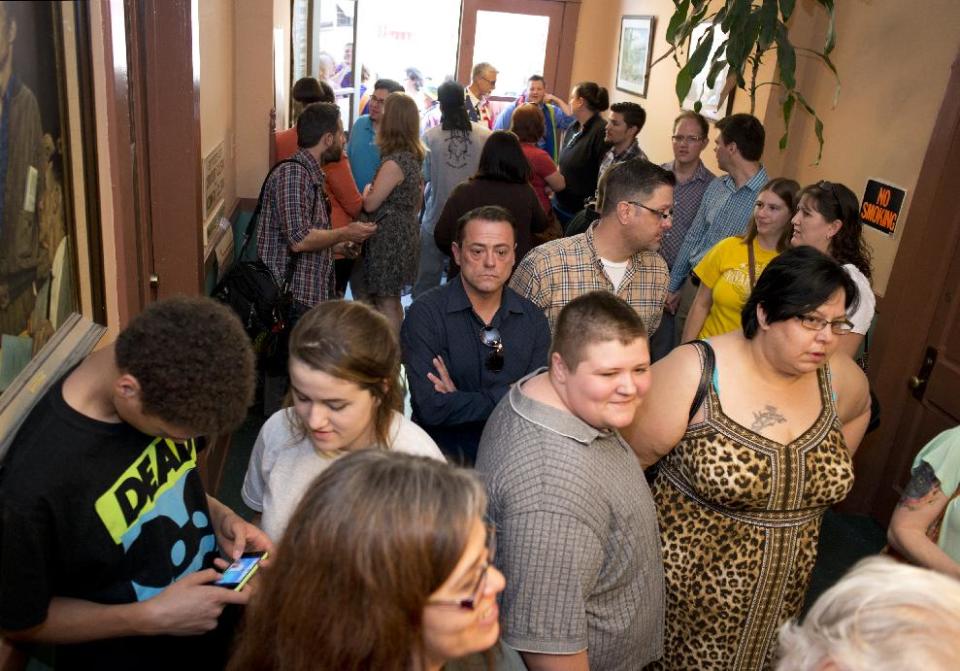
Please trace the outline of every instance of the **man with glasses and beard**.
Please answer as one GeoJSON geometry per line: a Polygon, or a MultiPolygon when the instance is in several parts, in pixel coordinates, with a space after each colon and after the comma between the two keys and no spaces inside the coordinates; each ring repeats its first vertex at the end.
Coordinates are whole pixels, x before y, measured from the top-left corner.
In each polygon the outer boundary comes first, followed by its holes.
{"type": "Polygon", "coordinates": [[[614,164],[602,179],[598,190],[600,219],[582,233],[548,242],[532,249],[518,265],[511,280],[511,287],[543,309],[553,330],[563,307],[576,297],[594,291],[608,291],[625,300],[643,320],[650,335],[657,330],[663,310],[669,276],[666,264],[657,252],[664,233],[670,229],[673,211],[675,176],[667,170],[641,159],[633,159],[614,164]]]}
{"type": "Polygon", "coordinates": [[[550,332],[546,318],[538,307],[506,286],[515,260],[515,222],[511,213],[500,206],[483,206],[468,212],[458,220],[456,239],[452,246],[453,257],[462,269],[458,277],[421,295],[409,308],[401,330],[401,348],[411,394],[414,421],[426,430],[450,460],[469,466],[473,464],[485,422],[496,405],[514,382],[545,365],[550,344],[550,332]]]}

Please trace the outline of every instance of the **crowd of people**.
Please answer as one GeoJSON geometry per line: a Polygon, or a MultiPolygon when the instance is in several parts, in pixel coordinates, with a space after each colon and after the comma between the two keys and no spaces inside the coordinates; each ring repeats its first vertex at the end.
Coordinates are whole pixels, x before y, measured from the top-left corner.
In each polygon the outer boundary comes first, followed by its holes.
{"type": "Polygon", "coordinates": [[[190,667],[256,669],[780,670],[950,669],[960,657],[960,543],[953,527],[960,474],[960,434],[950,430],[921,451],[890,529],[890,555],[858,565],[798,622],[813,569],[822,517],[853,487],[853,457],[875,414],[861,356],[875,312],[869,249],[863,239],[856,195],[845,185],[823,181],[803,187],[788,176],[770,177],[763,167],[765,128],[750,114],[733,114],[716,122],[717,177],[703,165],[710,124],[696,112],[682,112],[673,123],[672,160],[656,163],[638,145],[647,114],[636,102],[610,103],[605,87],[581,81],[563,101],[535,74],[522,97],[495,115],[487,99],[496,86],[497,69],[479,62],[468,85],[447,81],[424,116],[420,72],[408,71],[406,83],[378,79],[347,140],[331,88],[322,81],[297,81],[296,148],[288,147],[265,181],[256,237],[259,258],[290,288],[289,337],[262,375],[274,385],[243,481],[242,499],[256,514],[250,523],[204,492],[196,466],[199,437],[230,430],[242,421],[255,394],[255,361],[242,326],[229,309],[203,297],[160,301],[133,320],[114,344],[92,354],[53,386],[22,426],[0,473],[0,631],[11,641],[57,644],[57,668],[190,667]],[[268,553],[261,573],[240,591],[209,584],[245,552],[268,553]]]}

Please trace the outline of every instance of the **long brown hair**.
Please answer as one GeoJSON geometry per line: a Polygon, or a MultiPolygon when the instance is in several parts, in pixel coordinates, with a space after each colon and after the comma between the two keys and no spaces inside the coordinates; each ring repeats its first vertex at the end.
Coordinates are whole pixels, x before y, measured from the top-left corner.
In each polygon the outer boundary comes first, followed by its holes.
{"type": "Polygon", "coordinates": [[[470,472],[431,459],[398,453],[363,450],[338,459],[316,479],[302,499],[278,547],[274,565],[265,572],[248,608],[245,627],[228,670],[339,671],[348,670],[411,671],[422,657],[422,613],[428,599],[452,573],[465,549],[474,523],[485,511],[486,497],[479,481],[470,472]]]}
{"type": "Polygon", "coordinates": [[[859,200],[852,190],[843,184],[821,181],[804,188],[800,196],[808,196],[815,210],[821,214],[828,222],[838,220],[842,223],[840,230],[829,241],[829,255],[842,265],[852,264],[868,279],[872,278],[871,259],[871,251],[863,237],[863,229],[859,214],[859,200]]]}
{"type": "Polygon", "coordinates": [[[406,151],[414,154],[417,159],[422,162],[425,157],[425,149],[420,140],[419,131],[419,112],[415,100],[403,93],[396,92],[389,94],[385,102],[376,137],[376,143],[382,156],[386,156],[392,153],[400,151],[406,151]]]}
{"type": "MultiPolygon", "coordinates": [[[[772,192],[785,203],[788,213],[788,217],[792,217],[799,200],[800,185],[793,179],[778,177],[768,181],[758,194],[768,191],[772,192]]],[[[788,218],[788,222],[777,241],[776,252],[782,252],[788,248],[793,231],[788,218]]],[[[751,245],[758,233],[754,210],[750,217],[747,229],[743,237],[744,244],[751,245]]]]}
{"type": "MultiPolygon", "coordinates": [[[[333,300],[322,302],[307,312],[299,321],[290,336],[289,354],[312,369],[355,384],[370,393],[377,402],[373,421],[376,446],[385,449],[390,449],[390,431],[395,411],[402,411],[404,388],[400,378],[400,348],[391,326],[385,317],[362,303],[354,301],[333,300]]],[[[306,428],[297,414],[290,411],[286,416],[293,424],[294,433],[301,439],[306,435],[306,428]]],[[[288,393],[286,405],[292,406],[292,393],[288,393]]]]}

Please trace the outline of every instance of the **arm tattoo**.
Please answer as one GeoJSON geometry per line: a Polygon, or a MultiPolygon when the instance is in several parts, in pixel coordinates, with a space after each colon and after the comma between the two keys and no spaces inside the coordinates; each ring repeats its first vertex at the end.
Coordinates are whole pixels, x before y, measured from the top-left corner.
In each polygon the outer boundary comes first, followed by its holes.
{"type": "Polygon", "coordinates": [[[779,423],[783,423],[787,421],[784,416],[780,413],[776,407],[767,404],[762,411],[754,411],[754,421],[751,426],[751,430],[758,433],[765,428],[779,423]]]}
{"type": "Polygon", "coordinates": [[[918,467],[914,469],[911,479],[904,490],[897,506],[907,508],[914,511],[920,506],[924,499],[940,487],[940,483],[932,467],[923,460],[918,467]]]}

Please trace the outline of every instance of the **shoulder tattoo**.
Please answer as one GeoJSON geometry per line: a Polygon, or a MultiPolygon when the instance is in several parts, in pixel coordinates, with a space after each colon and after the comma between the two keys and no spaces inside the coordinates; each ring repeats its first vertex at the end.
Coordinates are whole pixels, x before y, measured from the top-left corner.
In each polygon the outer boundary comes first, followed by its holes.
{"type": "Polygon", "coordinates": [[[786,422],[786,418],[782,415],[776,407],[768,404],[762,410],[753,412],[754,420],[751,426],[751,430],[758,433],[767,427],[786,422]]]}
{"type": "Polygon", "coordinates": [[[940,483],[932,467],[927,462],[923,461],[913,470],[911,479],[904,490],[897,507],[904,507],[914,511],[925,503],[929,505],[930,501],[923,501],[940,488],[940,483]]]}

